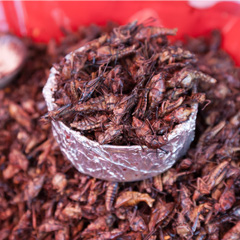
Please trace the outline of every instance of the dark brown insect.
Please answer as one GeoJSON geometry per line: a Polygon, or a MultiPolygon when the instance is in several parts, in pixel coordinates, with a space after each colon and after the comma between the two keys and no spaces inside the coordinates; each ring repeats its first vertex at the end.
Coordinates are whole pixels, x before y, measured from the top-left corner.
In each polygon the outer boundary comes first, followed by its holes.
{"type": "Polygon", "coordinates": [[[167,100],[162,102],[160,107],[158,113],[159,116],[163,116],[168,113],[171,112],[177,108],[181,106],[184,100],[184,97],[179,97],[179,99],[175,101],[171,101],[167,100]]]}
{"type": "Polygon", "coordinates": [[[133,121],[132,125],[135,130],[136,134],[142,142],[144,144],[150,148],[157,149],[162,147],[167,141],[166,137],[162,136],[153,135],[152,130],[148,124],[140,120],[135,117],[133,117],[133,121]]]}
{"type": "Polygon", "coordinates": [[[71,94],[73,98],[73,102],[77,102],[79,100],[79,96],[75,85],[75,81],[71,81],[70,84],[70,86],[71,94]]]}
{"type": "Polygon", "coordinates": [[[152,209],[152,211],[149,223],[149,229],[150,231],[154,230],[155,226],[161,224],[161,222],[163,222],[173,210],[174,206],[174,203],[167,203],[163,201],[159,201],[161,202],[157,202],[156,206],[152,209]]]}
{"type": "Polygon", "coordinates": [[[189,98],[190,101],[192,102],[196,102],[202,104],[206,101],[206,94],[202,93],[193,93],[189,98]]]}
{"type": "Polygon", "coordinates": [[[110,71],[104,81],[104,83],[114,94],[118,93],[122,93],[123,89],[123,85],[124,85],[122,78],[122,67],[121,65],[117,65],[111,70],[110,71]]]}
{"type": "Polygon", "coordinates": [[[168,90],[166,93],[166,97],[170,100],[176,100],[185,93],[186,93],[187,90],[184,88],[173,88],[175,89],[168,90]]]}
{"type": "Polygon", "coordinates": [[[63,218],[68,219],[81,219],[82,215],[82,211],[80,206],[78,205],[80,204],[70,204],[70,203],[62,210],[61,214],[63,215],[63,218]]]}
{"type": "Polygon", "coordinates": [[[148,97],[149,89],[146,89],[140,93],[140,97],[139,98],[138,103],[133,114],[135,116],[142,119],[144,118],[147,108],[148,101],[148,97]]]}
{"type": "Polygon", "coordinates": [[[117,125],[119,126],[111,125],[106,131],[98,136],[98,142],[101,144],[107,144],[111,142],[117,138],[122,134],[123,130],[123,125],[117,125]]]}
{"type": "Polygon", "coordinates": [[[87,102],[81,103],[78,104],[73,107],[72,106],[72,111],[84,112],[91,111],[111,111],[115,108],[117,103],[120,101],[121,98],[122,97],[111,94],[107,95],[101,96],[100,97],[94,98],[89,99],[87,102]]]}
{"type": "Polygon", "coordinates": [[[103,80],[103,77],[101,76],[99,76],[87,82],[86,83],[83,88],[82,90],[82,94],[80,98],[80,102],[85,102],[86,100],[90,98],[93,93],[99,86],[103,80]]]}
{"type": "Polygon", "coordinates": [[[191,238],[193,234],[190,226],[182,213],[178,213],[177,220],[177,224],[176,228],[177,234],[181,237],[185,239],[189,239],[191,238]]]}
{"type": "Polygon", "coordinates": [[[163,119],[168,122],[175,122],[180,123],[186,121],[192,112],[192,109],[190,108],[185,108],[181,107],[175,110],[171,113],[170,114],[165,116],[163,119]]]}
{"type": "Polygon", "coordinates": [[[128,96],[123,96],[121,100],[122,101],[119,101],[115,108],[113,110],[114,117],[112,117],[112,122],[114,122],[116,124],[120,124],[122,121],[125,115],[129,115],[129,113],[135,105],[136,97],[133,93],[132,95],[128,96]]]}
{"type": "Polygon", "coordinates": [[[212,77],[201,72],[200,71],[192,70],[185,68],[179,72],[172,78],[168,81],[167,80],[166,86],[169,87],[173,88],[179,86],[179,87],[190,88],[194,82],[194,80],[199,80],[206,83],[210,84],[214,84],[216,83],[216,79],[212,78],[212,77]]]}
{"type": "Polygon", "coordinates": [[[177,31],[177,29],[172,29],[157,27],[147,27],[140,29],[140,31],[136,34],[134,38],[137,40],[142,41],[146,39],[155,38],[162,36],[169,35],[176,35],[177,31]]]}
{"type": "Polygon", "coordinates": [[[109,214],[98,218],[88,225],[86,229],[81,233],[81,236],[85,238],[88,238],[96,236],[98,232],[104,232],[109,231],[110,228],[114,222],[114,218],[113,215],[109,214]]]}
{"type": "Polygon", "coordinates": [[[203,194],[209,194],[213,187],[217,186],[224,178],[227,172],[227,167],[229,164],[229,162],[227,161],[225,161],[220,164],[220,165],[213,169],[213,170],[207,177],[205,182],[202,178],[198,178],[198,190],[203,194]]]}
{"type": "Polygon", "coordinates": [[[179,61],[187,59],[194,59],[195,55],[189,51],[187,50],[185,50],[179,47],[174,47],[172,46],[165,49],[160,53],[159,54],[159,61],[162,62],[168,61],[168,63],[173,63],[171,62],[179,61]]]}
{"type": "Polygon", "coordinates": [[[66,104],[68,105],[65,105],[55,110],[53,110],[49,112],[43,116],[43,119],[48,119],[59,120],[63,120],[69,117],[69,114],[71,114],[75,111],[71,108],[71,104],[66,104]]]}
{"type": "Polygon", "coordinates": [[[106,209],[107,211],[111,211],[113,203],[117,193],[118,189],[118,183],[116,182],[109,182],[106,193],[105,201],[106,209]]]}
{"type": "Polygon", "coordinates": [[[114,51],[111,57],[111,61],[116,61],[114,60],[120,59],[127,56],[132,54],[136,52],[136,48],[140,45],[136,44],[133,44],[133,45],[124,49],[119,51],[117,50],[114,51]]]}
{"type": "MultiPolygon", "coordinates": [[[[166,90],[165,86],[164,75],[165,75],[164,72],[162,73],[160,73],[152,77],[152,78],[149,83],[150,90],[149,93],[149,100],[150,108],[154,109],[160,102],[163,98],[163,95],[166,90]]],[[[147,86],[148,88],[148,85],[147,86]]]]}
{"type": "Polygon", "coordinates": [[[133,117],[133,120],[132,125],[135,130],[136,134],[139,138],[145,137],[147,135],[151,134],[151,132],[152,132],[150,127],[149,124],[140,120],[135,117],[133,117]]]}
{"type": "Polygon", "coordinates": [[[85,117],[83,120],[76,122],[71,123],[70,126],[73,128],[75,128],[82,131],[92,130],[103,127],[103,125],[108,119],[106,115],[96,115],[95,117],[91,116],[85,117]]]}
{"type": "Polygon", "coordinates": [[[99,60],[95,63],[99,64],[103,64],[108,63],[112,61],[116,61],[129,55],[131,55],[135,53],[136,52],[136,48],[140,45],[136,44],[131,45],[133,46],[127,47],[121,50],[117,50],[113,48],[107,46],[101,47],[103,48],[98,51],[98,56],[103,56],[102,60],[99,60]]]}
{"type": "Polygon", "coordinates": [[[148,230],[148,228],[144,220],[140,215],[136,215],[135,213],[130,213],[129,211],[128,218],[130,225],[131,230],[135,232],[143,232],[148,230]]]}
{"type": "Polygon", "coordinates": [[[232,207],[236,200],[234,188],[234,181],[233,179],[229,179],[227,182],[226,186],[219,200],[220,208],[221,211],[224,212],[232,208],[232,207]]]}
{"type": "Polygon", "coordinates": [[[134,21],[130,23],[123,26],[118,27],[113,29],[112,35],[110,40],[111,42],[111,46],[117,47],[118,46],[127,42],[131,42],[133,32],[135,32],[139,27],[139,26],[137,22],[138,21],[134,21]]]}
{"type": "Polygon", "coordinates": [[[182,185],[180,191],[180,197],[181,201],[182,213],[183,215],[187,214],[189,216],[193,207],[193,203],[190,197],[191,197],[191,195],[190,191],[186,186],[182,185]]]}

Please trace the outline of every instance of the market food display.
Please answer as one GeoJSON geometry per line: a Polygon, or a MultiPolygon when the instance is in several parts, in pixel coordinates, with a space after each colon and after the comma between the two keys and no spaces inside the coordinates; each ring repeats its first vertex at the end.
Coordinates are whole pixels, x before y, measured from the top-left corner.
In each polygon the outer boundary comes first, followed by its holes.
{"type": "Polygon", "coordinates": [[[193,64],[195,60],[193,54],[179,46],[169,44],[167,40],[167,34],[175,34],[176,30],[150,26],[146,27],[142,24],[134,22],[124,26],[116,27],[108,34],[103,34],[98,38],[88,42],[63,58],[60,64],[54,64],[50,71],[49,77],[43,89],[43,93],[49,112],[41,118],[52,123],[53,134],[62,152],[80,172],[103,180],[111,181],[128,182],[140,180],[155,176],[167,170],[181,157],[185,154],[194,138],[198,102],[205,103],[205,93],[197,93],[197,82],[202,81],[209,85],[214,84],[216,80],[194,68],[193,64]],[[143,41],[143,36],[149,36],[148,40],[143,41]]]}
{"type": "MultiPolygon", "coordinates": [[[[0,91],[0,165],[2,171],[0,175],[0,239],[133,239],[224,239],[239,238],[240,212],[240,164],[239,160],[240,144],[240,71],[227,53],[220,49],[221,37],[219,31],[213,31],[208,37],[188,38],[186,44],[178,43],[179,47],[194,53],[197,59],[193,66],[199,71],[217,80],[216,84],[210,84],[203,81],[197,81],[198,92],[204,94],[208,102],[200,103],[196,127],[196,137],[186,155],[167,171],[157,176],[143,181],[130,183],[118,183],[99,180],[80,173],[62,155],[52,135],[50,123],[42,124],[41,116],[48,112],[42,94],[42,89],[46,82],[51,65],[55,62],[59,62],[66,54],[92,40],[100,37],[103,32],[111,32],[113,23],[102,29],[95,26],[80,28],[79,32],[68,34],[58,47],[53,40],[48,45],[32,43],[29,39],[24,40],[29,52],[29,57],[23,70],[14,83],[0,91]]],[[[184,96],[184,101],[191,96],[184,96]]]]}

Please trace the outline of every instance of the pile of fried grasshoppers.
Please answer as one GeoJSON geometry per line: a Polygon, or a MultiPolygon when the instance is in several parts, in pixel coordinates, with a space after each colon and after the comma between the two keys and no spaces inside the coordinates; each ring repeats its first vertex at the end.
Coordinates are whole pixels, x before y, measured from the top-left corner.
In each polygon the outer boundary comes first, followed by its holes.
{"type": "Polygon", "coordinates": [[[102,144],[125,145],[145,145],[156,150],[167,143],[167,135],[173,130],[176,125],[188,120],[193,111],[192,104],[197,102],[202,104],[206,102],[205,93],[197,93],[196,88],[199,81],[209,84],[214,84],[217,80],[201,72],[195,67],[196,59],[194,54],[177,45],[170,45],[167,36],[176,34],[176,29],[140,25],[136,21],[126,25],[114,28],[111,33],[102,35],[98,38],[87,43],[78,50],[71,53],[58,64],[53,65],[59,73],[56,77],[57,85],[54,96],[58,108],[45,115],[46,119],[60,120],[73,129],[79,131],[91,140],[95,140],[102,144]]]}

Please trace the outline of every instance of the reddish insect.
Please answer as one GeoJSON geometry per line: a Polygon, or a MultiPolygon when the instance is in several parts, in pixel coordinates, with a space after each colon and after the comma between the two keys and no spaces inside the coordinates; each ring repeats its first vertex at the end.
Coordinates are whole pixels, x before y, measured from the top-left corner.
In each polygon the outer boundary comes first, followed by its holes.
{"type": "Polygon", "coordinates": [[[165,116],[163,119],[168,122],[182,123],[183,122],[187,120],[188,120],[189,116],[192,114],[193,110],[194,109],[181,107],[175,110],[171,113],[170,114],[165,116]]]}

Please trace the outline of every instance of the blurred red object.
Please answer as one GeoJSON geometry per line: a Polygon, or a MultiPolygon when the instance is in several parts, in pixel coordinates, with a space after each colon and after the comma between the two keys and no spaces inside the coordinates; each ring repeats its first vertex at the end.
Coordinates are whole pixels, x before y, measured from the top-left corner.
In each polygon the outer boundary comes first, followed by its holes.
{"type": "Polygon", "coordinates": [[[171,28],[178,27],[178,38],[183,38],[184,35],[196,36],[208,33],[212,29],[216,28],[221,29],[223,36],[223,47],[228,53],[232,55],[237,64],[240,65],[240,54],[237,52],[240,45],[240,4],[229,2],[221,2],[207,9],[196,9],[192,7],[185,1],[168,2],[144,1],[139,2],[113,1],[80,2],[58,1],[40,1],[36,2],[20,1],[5,2],[0,0],[0,30],[10,31],[18,35],[27,35],[38,41],[47,41],[53,37],[59,39],[61,35],[60,27],[62,26],[67,29],[75,30],[81,25],[88,25],[92,23],[103,25],[108,21],[114,21],[123,24],[127,23],[138,11],[138,16],[141,15],[141,10],[146,9],[150,12],[156,12],[155,17],[158,16],[160,25],[171,28]]]}

